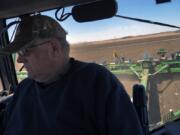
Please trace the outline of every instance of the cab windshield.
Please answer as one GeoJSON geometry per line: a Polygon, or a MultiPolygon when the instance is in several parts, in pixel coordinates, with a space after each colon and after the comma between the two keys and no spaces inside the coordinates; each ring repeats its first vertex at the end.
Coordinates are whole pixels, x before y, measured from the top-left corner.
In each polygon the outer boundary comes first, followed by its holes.
{"type": "MultiPolygon", "coordinates": [[[[128,94],[132,99],[132,88],[134,84],[140,84],[144,85],[146,92],[148,103],[149,128],[151,130],[173,120],[180,118],[180,46],[179,48],[180,40],[180,14],[177,12],[180,11],[180,0],[174,0],[170,2],[166,2],[158,5],[155,0],[148,1],[142,0],[117,0],[118,6],[117,16],[115,16],[109,19],[102,20],[83,23],[76,22],[71,16],[65,20],[59,23],[64,27],[68,34],[67,38],[71,46],[70,56],[80,60],[97,63],[104,66],[112,72],[124,85],[128,94]],[[149,22],[157,22],[155,23],[146,23],[149,22]],[[146,21],[142,22],[141,19],[146,21]],[[160,25],[162,24],[168,24],[166,25],[160,25]]],[[[27,73],[21,64],[17,63],[17,54],[13,54],[13,58],[15,65],[17,76],[19,82],[27,76],[27,73]]],[[[55,17],[55,10],[40,13],[56,18],[55,17]]],[[[10,39],[13,39],[13,32],[16,27],[11,27],[8,31],[10,39]]],[[[18,18],[15,18],[7,20],[7,24],[17,19],[18,18]]],[[[65,12],[70,12],[72,7],[65,8],[65,12]]]]}

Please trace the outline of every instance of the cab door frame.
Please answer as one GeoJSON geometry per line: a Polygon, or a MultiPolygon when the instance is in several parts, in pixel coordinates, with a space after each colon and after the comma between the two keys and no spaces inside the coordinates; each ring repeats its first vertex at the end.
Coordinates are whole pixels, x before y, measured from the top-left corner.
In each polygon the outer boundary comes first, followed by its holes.
{"type": "MultiPolygon", "coordinates": [[[[1,54],[0,59],[0,74],[3,90],[1,91],[9,91],[7,92],[11,93],[13,92],[15,87],[16,87],[18,83],[15,67],[14,62],[12,56],[13,55],[3,56],[1,54]]],[[[0,47],[2,47],[8,45],[10,41],[9,42],[8,32],[6,31],[4,31],[2,37],[2,33],[1,36],[0,43],[0,47]]],[[[0,22],[0,28],[1,32],[0,32],[1,34],[3,30],[7,25],[6,22],[6,19],[1,19],[0,22]]]]}

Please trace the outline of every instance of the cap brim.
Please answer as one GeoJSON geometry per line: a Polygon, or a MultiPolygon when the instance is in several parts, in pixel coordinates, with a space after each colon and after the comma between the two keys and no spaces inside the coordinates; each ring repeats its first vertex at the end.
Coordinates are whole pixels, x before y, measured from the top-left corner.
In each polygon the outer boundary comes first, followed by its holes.
{"type": "Polygon", "coordinates": [[[34,44],[40,44],[45,41],[47,40],[47,41],[51,38],[42,39],[36,38],[38,39],[35,39],[27,43],[28,42],[22,41],[14,41],[9,44],[3,48],[0,48],[0,55],[9,55],[13,53],[15,53],[23,49],[30,47],[34,44]]]}
{"type": "Polygon", "coordinates": [[[23,49],[28,47],[29,45],[30,47],[30,43],[26,44],[28,43],[22,42],[24,41],[18,42],[15,41],[2,48],[0,48],[0,55],[9,55],[13,53],[15,53],[23,49]]]}
{"type": "Polygon", "coordinates": [[[22,48],[19,46],[17,46],[17,43],[13,42],[11,43],[7,46],[3,48],[0,49],[0,54],[3,55],[8,55],[16,52],[20,50],[22,48]]]}

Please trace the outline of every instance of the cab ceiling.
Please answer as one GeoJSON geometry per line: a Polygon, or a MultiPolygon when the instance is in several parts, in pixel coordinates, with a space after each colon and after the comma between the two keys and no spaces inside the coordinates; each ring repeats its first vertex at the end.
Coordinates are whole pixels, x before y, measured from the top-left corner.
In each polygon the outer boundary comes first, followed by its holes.
{"type": "Polygon", "coordinates": [[[72,6],[75,5],[88,2],[92,2],[96,0],[1,0],[0,5],[0,19],[6,18],[10,18],[25,14],[30,13],[41,11],[43,11],[60,7],[72,6]]]}

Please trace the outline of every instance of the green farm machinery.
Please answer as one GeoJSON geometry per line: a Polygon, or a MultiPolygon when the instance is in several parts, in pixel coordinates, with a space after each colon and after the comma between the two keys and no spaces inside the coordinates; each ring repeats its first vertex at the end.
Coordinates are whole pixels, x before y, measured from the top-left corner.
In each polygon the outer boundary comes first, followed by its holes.
{"type": "MultiPolygon", "coordinates": [[[[142,60],[139,60],[135,62],[129,61],[125,61],[124,57],[123,59],[119,58],[117,54],[115,52],[115,56],[113,53],[114,58],[116,58],[115,62],[114,62],[104,65],[107,68],[114,74],[118,76],[130,76],[134,76],[138,79],[138,83],[142,84],[145,88],[145,89],[149,102],[153,102],[153,107],[154,107],[156,103],[158,107],[160,103],[159,95],[157,91],[157,87],[152,86],[154,85],[158,85],[154,82],[159,80],[154,78],[161,76],[162,79],[163,77],[163,80],[168,79],[172,79],[167,77],[167,75],[171,76],[175,75],[179,82],[180,70],[180,51],[171,54],[171,57],[166,57],[166,53],[168,53],[163,49],[158,49],[160,50],[156,53],[160,56],[159,59],[155,59],[150,57],[147,57],[142,60]],[[149,95],[151,94],[148,94],[154,91],[156,91],[155,97],[153,93],[150,100],[149,95]],[[153,99],[155,101],[149,101],[153,99]]],[[[149,110],[153,113],[159,109],[159,121],[156,116],[153,121],[152,119],[152,123],[157,123],[158,122],[165,123],[168,121],[174,120],[175,119],[180,118],[180,110],[179,105],[175,109],[171,109],[167,112],[169,113],[164,113],[163,116],[160,113],[160,107],[155,108],[155,109],[150,108],[150,103],[148,103],[149,105],[149,110]]],[[[120,77],[120,81],[122,78],[120,77]]],[[[178,90],[179,92],[179,88],[177,88],[178,90]]],[[[168,87],[168,86],[169,85],[165,86],[168,87]]]]}

